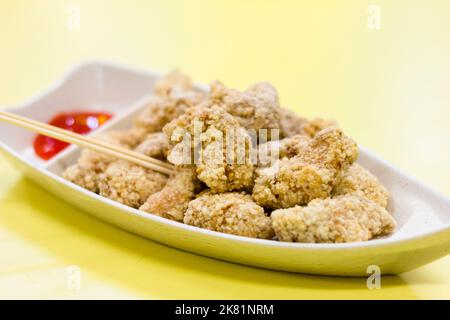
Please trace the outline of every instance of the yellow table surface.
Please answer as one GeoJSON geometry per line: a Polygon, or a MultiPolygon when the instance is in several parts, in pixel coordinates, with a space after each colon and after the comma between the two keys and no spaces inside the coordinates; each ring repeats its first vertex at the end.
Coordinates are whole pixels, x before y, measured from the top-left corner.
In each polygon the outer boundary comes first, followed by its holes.
{"type": "MultiPolygon", "coordinates": [[[[111,60],[163,71],[178,67],[192,75],[196,81],[208,82],[217,78],[233,87],[242,88],[257,80],[268,79],[279,89],[282,104],[306,116],[320,116],[337,119],[346,132],[359,142],[433,187],[450,195],[450,2],[445,0],[421,1],[169,1],[87,1],[1,0],[0,5],[0,105],[12,107],[48,86],[70,66],[82,60],[95,58],[111,60]],[[80,9],[79,29],[73,27],[73,13],[80,9]],[[381,29],[372,28],[379,12],[381,29]]],[[[190,254],[143,239],[100,222],[75,209],[26,179],[0,156],[0,298],[254,298],[258,299],[369,298],[450,298],[450,256],[416,270],[397,276],[383,276],[380,290],[368,290],[364,279],[322,277],[271,271],[232,264],[190,254]],[[80,269],[80,288],[71,286],[72,265],[80,269]]]]}

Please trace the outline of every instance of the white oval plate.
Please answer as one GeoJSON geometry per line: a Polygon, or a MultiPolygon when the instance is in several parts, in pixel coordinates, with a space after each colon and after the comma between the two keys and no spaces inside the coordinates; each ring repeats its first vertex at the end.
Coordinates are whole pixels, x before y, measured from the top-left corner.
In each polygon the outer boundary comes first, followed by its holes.
{"type": "MultiPolygon", "coordinates": [[[[32,141],[34,134],[4,123],[0,123],[0,146],[5,155],[26,175],[44,188],[73,205],[110,224],[152,240],[201,255],[253,266],[286,271],[328,275],[351,276],[365,276],[369,266],[377,265],[383,274],[399,273],[421,266],[450,253],[450,199],[426,187],[363,148],[359,161],[377,176],[392,194],[389,208],[398,223],[397,231],[391,236],[366,242],[339,244],[316,244],[288,243],[235,236],[202,229],[175,222],[130,208],[85,190],[59,177],[64,168],[76,161],[80,151],[78,147],[72,145],[49,162],[38,160],[32,149],[32,141]]],[[[113,112],[117,115],[94,134],[114,128],[125,128],[130,125],[131,119],[147,100],[158,74],[102,62],[90,62],[79,65],[43,94],[10,111],[45,122],[56,113],[72,109],[93,109],[113,112]]]]}

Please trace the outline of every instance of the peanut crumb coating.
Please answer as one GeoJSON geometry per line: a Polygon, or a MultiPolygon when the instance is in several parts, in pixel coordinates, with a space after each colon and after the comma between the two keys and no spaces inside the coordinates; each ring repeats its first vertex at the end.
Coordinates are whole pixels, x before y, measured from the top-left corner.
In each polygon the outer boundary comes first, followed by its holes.
{"type": "Polygon", "coordinates": [[[205,94],[199,90],[194,88],[193,85],[188,77],[178,72],[172,72],[167,75],[156,83],[153,91],[154,95],[153,98],[135,120],[134,127],[143,129],[148,133],[161,131],[165,124],[176,118],[185,112],[188,108],[196,105],[204,99],[205,94]]]}
{"type": "Polygon", "coordinates": [[[280,138],[287,138],[291,137],[295,135],[307,135],[313,137],[319,132],[324,129],[332,126],[336,127],[337,123],[331,120],[325,120],[320,118],[316,118],[309,120],[305,118],[299,116],[294,112],[290,110],[285,108],[281,108],[280,133],[280,138]]]}
{"type": "Polygon", "coordinates": [[[364,197],[360,197],[356,195],[346,195],[333,198],[312,200],[306,207],[296,206],[292,208],[284,209],[273,211],[271,216],[273,228],[279,241],[291,242],[324,243],[335,243],[365,241],[369,240],[375,237],[389,234],[393,232],[396,225],[395,221],[389,213],[383,208],[374,202],[364,197]]]}
{"type": "MultiPolygon", "coordinates": [[[[108,165],[116,159],[111,156],[87,149],[83,149],[77,163],[67,168],[63,174],[64,178],[86,189],[96,193],[99,193],[99,174],[104,171],[105,171],[108,165]]],[[[110,144],[116,145],[128,149],[138,142],[138,133],[132,129],[127,131],[113,131],[96,136],[96,139],[104,141],[110,144]]]]}
{"type": "Polygon", "coordinates": [[[280,106],[277,91],[269,82],[258,82],[251,86],[243,92],[227,88],[221,82],[216,81],[211,84],[210,105],[217,105],[223,108],[230,114],[235,117],[242,127],[253,130],[257,135],[260,129],[269,129],[266,136],[271,137],[271,129],[275,129],[279,130],[280,126],[280,106]]]}
{"type": "Polygon", "coordinates": [[[162,190],[149,196],[145,203],[138,209],[140,210],[179,222],[182,222],[189,203],[201,189],[201,183],[196,177],[195,167],[189,166],[191,167],[181,167],[177,168],[177,171],[170,176],[166,184],[162,190]]]}
{"type": "Polygon", "coordinates": [[[162,132],[152,133],[148,134],[144,140],[135,148],[135,151],[144,155],[162,160],[165,160],[167,156],[169,148],[169,142],[167,136],[162,132]]]}
{"type": "Polygon", "coordinates": [[[123,160],[119,160],[110,164],[104,173],[100,174],[99,179],[99,187],[100,195],[119,202],[130,207],[137,208],[143,204],[150,195],[161,190],[164,186],[168,178],[162,174],[131,163],[123,160]]]}
{"type": "Polygon", "coordinates": [[[270,167],[256,170],[257,176],[253,190],[253,198],[257,204],[271,209],[286,208],[298,205],[303,205],[316,198],[325,198],[330,196],[334,184],[340,172],[347,169],[357,158],[358,151],[356,143],[344,135],[340,129],[332,127],[323,130],[306,144],[301,140],[302,145],[297,155],[289,159],[283,158],[270,167]]]}
{"type": "Polygon", "coordinates": [[[242,193],[235,192],[219,194],[212,194],[209,192],[205,192],[196,199],[190,202],[184,218],[184,223],[202,228],[225,233],[255,238],[271,239],[273,236],[273,231],[271,227],[271,220],[264,212],[263,208],[254,203],[250,196],[242,193]]]}
{"type": "Polygon", "coordinates": [[[168,136],[173,147],[169,153],[168,160],[175,164],[190,164],[196,161],[198,179],[203,182],[214,192],[221,192],[250,189],[253,184],[253,166],[251,156],[251,138],[245,129],[241,127],[235,118],[218,106],[190,108],[187,112],[164,127],[164,131],[168,136]],[[187,133],[191,137],[191,141],[184,139],[187,133]],[[186,145],[189,150],[186,153],[186,145]]]}
{"type": "Polygon", "coordinates": [[[355,163],[347,169],[340,178],[333,190],[333,195],[343,195],[358,192],[362,192],[366,198],[373,201],[382,207],[387,208],[388,204],[389,194],[387,190],[374,175],[357,163],[355,163]]]}

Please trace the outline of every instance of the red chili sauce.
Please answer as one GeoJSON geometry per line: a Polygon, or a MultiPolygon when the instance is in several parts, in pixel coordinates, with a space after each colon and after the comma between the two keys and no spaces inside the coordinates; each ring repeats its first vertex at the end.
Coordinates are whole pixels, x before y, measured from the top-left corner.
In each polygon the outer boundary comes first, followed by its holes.
{"type": "MultiPolygon", "coordinates": [[[[71,112],[67,113],[62,113],[58,114],[48,122],[51,125],[80,134],[87,134],[101,126],[105,122],[111,118],[111,114],[103,112],[71,112]]],[[[68,146],[70,145],[65,142],[49,137],[42,135],[38,135],[33,142],[35,152],[39,157],[45,160],[49,160],[68,146]]]]}

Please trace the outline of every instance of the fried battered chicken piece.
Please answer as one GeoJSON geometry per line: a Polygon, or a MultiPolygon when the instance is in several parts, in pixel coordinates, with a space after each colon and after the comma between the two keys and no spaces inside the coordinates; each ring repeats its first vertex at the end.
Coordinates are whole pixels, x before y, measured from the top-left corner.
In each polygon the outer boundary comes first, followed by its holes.
{"type": "Polygon", "coordinates": [[[255,238],[269,239],[273,237],[273,231],[271,227],[271,220],[264,212],[263,208],[254,203],[249,195],[234,192],[221,194],[213,194],[207,192],[202,194],[196,199],[190,202],[184,218],[184,223],[206,229],[237,235],[255,238]]]}
{"type": "Polygon", "coordinates": [[[66,169],[63,174],[63,178],[71,182],[76,184],[81,187],[95,193],[98,193],[98,173],[94,164],[86,163],[82,165],[77,163],[67,168],[66,169]]]}
{"type": "Polygon", "coordinates": [[[167,181],[167,177],[162,174],[131,163],[123,160],[119,160],[110,164],[104,173],[100,174],[99,179],[99,187],[100,195],[119,202],[130,207],[137,208],[144,203],[147,198],[152,194],[161,190],[167,181]]]}
{"type": "Polygon", "coordinates": [[[311,136],[309,137],[314,137],[315,135],[321,131],[326,128],[333,127],[337,127],[337,123],[335,121],[331,120],[327,120],[320,118],[316,118],[309,120],[303,125],[302,129],[302,133],[311,136]]]}
{"type": "Polygon", "coordinates": [[[281,158],[282,140],[272,140],[274,141],[269,141],[265,143],[262,143],[257,146],[257,168],[264,168],[272,165],[281,158]]]}
{"type": "Polygon", "coordinates": [[[251,138],[245,129],[239,125],[236,119],[219,106],[190,108],[187,112],[164,127],[164,131],[168,136],[173,147],[169,153],[168,160],[175,164],[191,164],[195,161],[197,165],[197,171],[198,179],[203,182],[214,192],[222,192],[249,189],[253,184],[253,165],[251,157],[252,147],[251,138]],[[192,141],[185,139],[187,133],[192,141]]]}
{"type": "Polygon", "coordinates": [[[272,209],[292,207],[297,204],[305,204],[316,198],[325,198],[329,196],[332,188],[333,174],[331,170],[318,166],[296,161],[298,159],[289,159],[285,158],[280,160],[270,167],[262,169],[258,169],[256,172],[258,176],[253,191],[253,198],[255,202],[264,207],[272,209]]]}
{"type": "Polygon", "coordinates": [[[177,171],[170,176],[166,184],[162,190],[149,196],[145,203],[138,209],[140,210],[179,222],[182,222],[189,203],[201,189],[201,183],[196,177],[195,167],[191,166],[187,167],[181,167],[177,168],[177,171]]]}
{"type": "Polygon", "coordinates": [[[338,182],[335,186],[333,192],[334,195],[342,195],[360,192],[368,199],[373,201],[382,207],[387,208],[389,196],[387,189],[382,185],[376,177],[360,165],[355,163],[347,169],[340,178],[338,182]]]}
{"type": "Polygon", "coordinates": [[[297,157],[308,163],[313,163],[332,170],[336,176],[340,170],[346,170],[349,166],[355,162],[358,156],[358,148],[356,143],[350,138],[344,135],[341,129],[334,127],[329,127],[319,132],[310,142],[307,147],[300,151],[297,157]]]}
{"type": "Polygon", "coordinates": [[[139,128],[132,128],[127,130],[121,131],[116,131],[108,132],[107,134],[111,136],[111,138],[116,140],[120,142],[120,144],[132,149],[133,149],[145,139],[148,134],[147,132],[139,128]]]}
{"type": "Polygon", "coordinates": [[[144,155],[162,160],[165,160],[167,156],[169,148],[169,142],[167,136],[162,132],[158,132],[156,133],[152,133],[148,134],[144,140],[135,148],[135,151],[144,155]]]}
{"type": "Polygon", "coordinates": [[[260,129],[268,129],[267,136],[268,138],[272,136],[272,132],[278,140],[279,136],[279,132],[276,134],[270,130],[275,129],[279,130],[280,126],[280,106],[277,91],[269,82],[259,82],[253,85],[243,92],[227,88],[221,82],[216,81],[211,84],[210,105],[217,105],[223,108],[230,114],[235,117],[241,126],[247,129],[253,130],[257,136],[260,129]]]}
{"type": "Polygon", "coordinates": [[[134,127],[143,129],[148,133],[161,131],[165,124],[176,118],[185,112],[188,108],[196,105],[203,100],[206,94],[195,88],[188,77],[178,72],[172,72],[156,83],[153,91],[155,95],[142,112],[138,116],[135,120],[134,127]]]}
{"type": "Polygon", "coordinates": [[[356,160],[358,152],[356,143],[344,135],[340,129],[332,127],[321,131],[303,147],[299,149],[299,153],[290,159],[283,158],[270,167],[256,170],[257,176],[253,191],[253,198],[256,203],[264,207],[275,209],[291,207],[297,205],[303,205],[316,198],[325,198],[330,196],[332,189],[341,170],[345,170],[356,160]]]}
{"type": "Polygon", "coordinates": [[[277,160],[284,158],[291,158],[299,154],[303,150],[307,147],[311,139],[308,135],[296,135],[289,138],[285,138],[281,140],[270,141],[258,145],[258,167],[262,168],[273,165],[277,160]]]}
{"type": "Polygon", "coordinates": [[[307,148],[311,141],[310,137],[306,135],[296,135],[289,138],[287,138],[280,140],[280,157],[283,158],[285,157],[290,158],[296,156],[302,152],[307,148]]]}
{"type": "Polygon", "coordinates": [[[285,108],[281,108],[280,133],[281,138],[287,138],[291,137],[295,135],[307,135],[313,138],[317,133],[326,128],[334,126],[337,126],[336,122],[330,120],[326,120],[319,118],[317,118],[310,120],[300,117],[294,112],[290,110],[285,108]]]}
{"type": "Polygon", "coordinates": [[[307,119],[300,117],[293,111],[289,109],[285,108],[281,108],[280,115],[281,113],[280,120],[280,130],[281,138],[286,138],[291,137],[298,134],[303,134],[302,128],[307,121],[307,119]]]}
{"type": "Polygon", "coordinates": [[[156,95],[163,96],[168,96],[174,91],[188,91],[193,89],[193,85],[190,77],[182,73],[178,70],[174,70],[166,74],[166,75],[156,82],[153,91],[156,95]]]}
{"type": "MultiPolygon", "coordinates": [[[[100,195],[119,202],[131,207],[137,208],[143,204],[149,196],[161,190],[167,181],[167,177],[162,174],[146,168],[121,160],[117,160],[109,164],[105,172],[99,175],[99,189],[100,195]]],[[[164,160],[168,149],[168,141],[166,136],[161,132],[148,134],[146,139],[133,150],[148,156],[164,160]]]]}
{"type": "Polygon", "coordinates": [[[333,243],[366,241],[378,236],[386,235],[394,231],[396,225],[395,221],[389,213],[383,208],[374,202],[364,197],[360,197],[356,195],[345,195],[333,198],[312,200],[306,207],[296,206],[292,208],[273,211],[271,217],[272,221],[272,225],[279,240],[289,242],[328,243],[333,243]]]}
{"type": "MultiPolygon", "coordinates": [[[[101,153],[87,149],[83,149],[80,157],[77,161],[77,163],[67,168],[63,174],[64,178],[84,188],[93,192],[98,193],[99,189],[98,185],[99,179],[99,174],[104,171],[111,162],[115,161],[114,157],[101,153]]],[[[139,140],[140,136],[140,132],[135,130],[130,130],[126,131],[113,131],[105,133],[96,137],[98,139],[114,145],[129,149],[133,147],[139,140]]]]}

